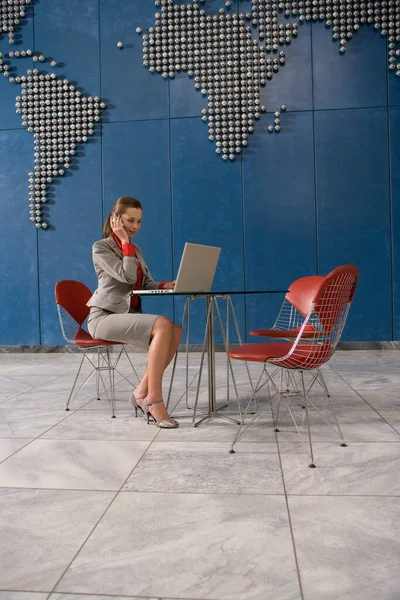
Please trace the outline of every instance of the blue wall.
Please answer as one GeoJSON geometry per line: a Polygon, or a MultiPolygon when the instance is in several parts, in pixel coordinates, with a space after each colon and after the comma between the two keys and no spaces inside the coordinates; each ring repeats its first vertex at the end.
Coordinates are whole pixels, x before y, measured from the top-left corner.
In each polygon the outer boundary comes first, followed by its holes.
{"type": "MultiPolygon", "coordinates": [[[[266,129],[273,119],[272,114],[263,115],[241,158],[225,163],[215,153],[213,143],[208,141],[207,126],[199,116],[207,102],[184,74],[169,82],[142,67],[141,40],[134,29],[154,25],[154,0],[39,0],[34,6],[34,16],[22,26],[23,48],[31,47],[65,64],[56,73],[64,74],[86,92],[106,99],[109,108],[96,137],[83,146],[77,169],[55,186],[49,213],[54,230],[37,232],[28,219],[28,174],[33,164],[33,138],[22,126],[13,104],[20,89],[0,76],[0,215],[2,226],[0,240],[0,344],[63,344],[54,303],[54,285],[58,279],[81,279],[94,289],[95,278],[91,260],[91,244],[100,237],[102,223],[116,197],[127,194],[139,197],[145,208],[143,228],[138,239],[155,280],[174,277],[185,241],[221,245],[223,249],[214,288],[286,288],[296,277],[316,273],[324,274],[341,263],[355,263],[361,270],[361,280],[343,339],[356,341],[400,339],[400,79],[388,72],[386,40],[370,27],[362,27],[348,44],[348,52],[341,57],[328,29],[321,23],[301,25],[299,38],[287,47],[287,63],[264,89],[262,99],[271,114],[285,103],[290,111],[282,116],[282,133],[270,135],[266,129]],[[125,44],[124,51],[117,48],[118,40],[125,44]]],[[[235,299],[242,330],[269,325],[283,297],[249,296],[235,299]]],[[[166,314],[179,320],[182,303],[160,298],[145,300],[146,311],[166,314]]],[[[210,0],[204,6],[214,12],[224,1],[210,0]]],[[[7,38],[1,38],[0,52],[10,51],[7,38]]],[[[21,70],[32,66],[27,59],[16,66],[21,70]]],[[[247,2],[240,2],[240,10],[246,11],[247,2]]]]}

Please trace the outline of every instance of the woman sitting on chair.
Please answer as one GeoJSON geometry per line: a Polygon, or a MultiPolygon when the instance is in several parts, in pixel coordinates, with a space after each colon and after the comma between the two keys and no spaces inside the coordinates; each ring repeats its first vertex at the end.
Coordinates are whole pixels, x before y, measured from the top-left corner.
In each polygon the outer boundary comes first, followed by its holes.
{"type": "Polygon", "coordinates": [[[146,371],[138,386],[129,398],[136,412],[140,410],[148,421],[151,416],[159,428],[175,428],[179,426],[178,422],[169,417],[162,396],[162,381],[163,373],[175,354],[181,339],[181,328],[165,317],[151,314],[142,314],[140,296],[130,296],[131,290],[146,289],[174,289],[175,282],[155,282],[151,276],[139,247],[131,243],[130,238],[134,237],[140,228],[142,220],[142,207],[139,201],[126,195],[117,200],[104,225],[103,232],[103,239],[93,244],[93,261],[99,286],[87,304],[91,308],[88,320],[88,330],[94,338],[137,345],[149,351],[146,371]]]}

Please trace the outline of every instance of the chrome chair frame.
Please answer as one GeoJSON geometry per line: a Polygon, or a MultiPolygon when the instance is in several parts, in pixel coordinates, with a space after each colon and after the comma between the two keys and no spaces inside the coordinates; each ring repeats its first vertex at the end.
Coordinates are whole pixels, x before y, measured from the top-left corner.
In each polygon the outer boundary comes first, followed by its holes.
{"type": "Polygon", "coordinates": [[[80,350],[83,354],[71,391],[68,398],[65,410],[69,411],[70,404],[96,373],[96,386],[97,400],[100,400],[100,381],[111,408],[112,418],[116,418],[115,411],[115,371],[132,386],[136,387],[117,367],[123,352],[127,358],[139,383],[140,380],[138,374],[126,350],[124,344],[120,344],[120,348],[116,356],[114,362],[109,349],[118,344],[91,346],[86,347],[78,345],[74,339],[81,326],[71,317],[67,311],[57,304],[57,310],[62,334],[65,340],[80,350]],[[74,391],[85,360],[86,359],[92,367],[91,371],[77,391],[74,391]],[[110,395],[108,394],[107,387],[102,375],[102,371],[107,371],[109,380],[109,389],[110,395]],[[90,358],[88,354],[93,350],[97,352],[97,363],[90,358]]]}
{"type": "MultiPolygon", "coordinates": [[[[272,418],[275,432],[279,433],[278,425],[282,418],[278,416],[282,400],[290,415],[304,445],[304,440],[291,408],[295,397],[301,396],[306,414],[310,463],[310,468],[315,468],[310,421],[309,404],[331,428],[332,426],[308,395],[317,381],[323,389],[343,447],[347,446],[331,402],[329,392],[319,367],[331,358],[341,337],[358,281],[358,270],[354,267],[345,266],[336,269],[326,276],[321,288],[303,321],[296,337],[291,343],[285,355],[268,357],[268,352],[258,381],[255,388],[254,395],[259,393],[262,388],[267,385],[271,406],[272,418]],[[306,386],[304,378],[304,371],[314,372],[310,384],[306,386]],[[287,390],[283,391],[283,379],[285,371],[287,379],[287,390]],[[267,364],[277,367],[271,375],[267,370],[267,364]],[[272,401],[277,396],[277,411],[275,416],[272,401]],[[295,381],[294,372],[299,372],[299,382],[295,381]],[[314,332],[311,336],[308,332],[310,323],[314,332]],[[279,384],[275,382],[274,378],[279,372],[279,384]],[[303,337],[305,330],[308,337],[303,337]]],[[[230,453],[234,453],[234,446],[260,415],[255,416],[249,424],[243,429],[244,424],[251,401],[251,399],[246,408],[241,425],[231,445],[230,453]]],[[[272,344],[261,344],[266,350],[272,344]]],[[[251,350],[251,344],[246,347],[251,350]]]]}

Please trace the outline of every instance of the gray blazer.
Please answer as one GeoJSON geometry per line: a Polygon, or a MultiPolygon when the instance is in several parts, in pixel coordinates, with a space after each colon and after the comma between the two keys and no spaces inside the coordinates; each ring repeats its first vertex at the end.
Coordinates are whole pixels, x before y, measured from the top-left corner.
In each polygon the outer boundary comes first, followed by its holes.
{"type": "Polygon", "coordinates": [[[93,262],[98,281],[98,287],[86,305],[93,306],[107,310],[113,313],[128,313],[130,309],[130,294],[137,279],[137,268],[140,261],[143,273],[142,289],[158,289],[160,284],[154,281],[144,260],[140,248],[136,245],[136,257],[123,256],[122,251],[112,236],[94,243],[92,251],[93,262]]]}

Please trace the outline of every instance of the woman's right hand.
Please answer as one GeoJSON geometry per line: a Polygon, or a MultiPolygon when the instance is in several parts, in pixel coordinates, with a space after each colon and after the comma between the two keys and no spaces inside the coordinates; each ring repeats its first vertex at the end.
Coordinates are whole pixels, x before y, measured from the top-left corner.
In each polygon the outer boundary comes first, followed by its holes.
{"type": "Polygon", "coordinates": [[[110,223],[113,233],[120,239],[121,243],[122,244],[129,243],[130,241],[129,237],[122,223],[121,216],[119,215],[112,215],[110,219],[110,223]]]}

